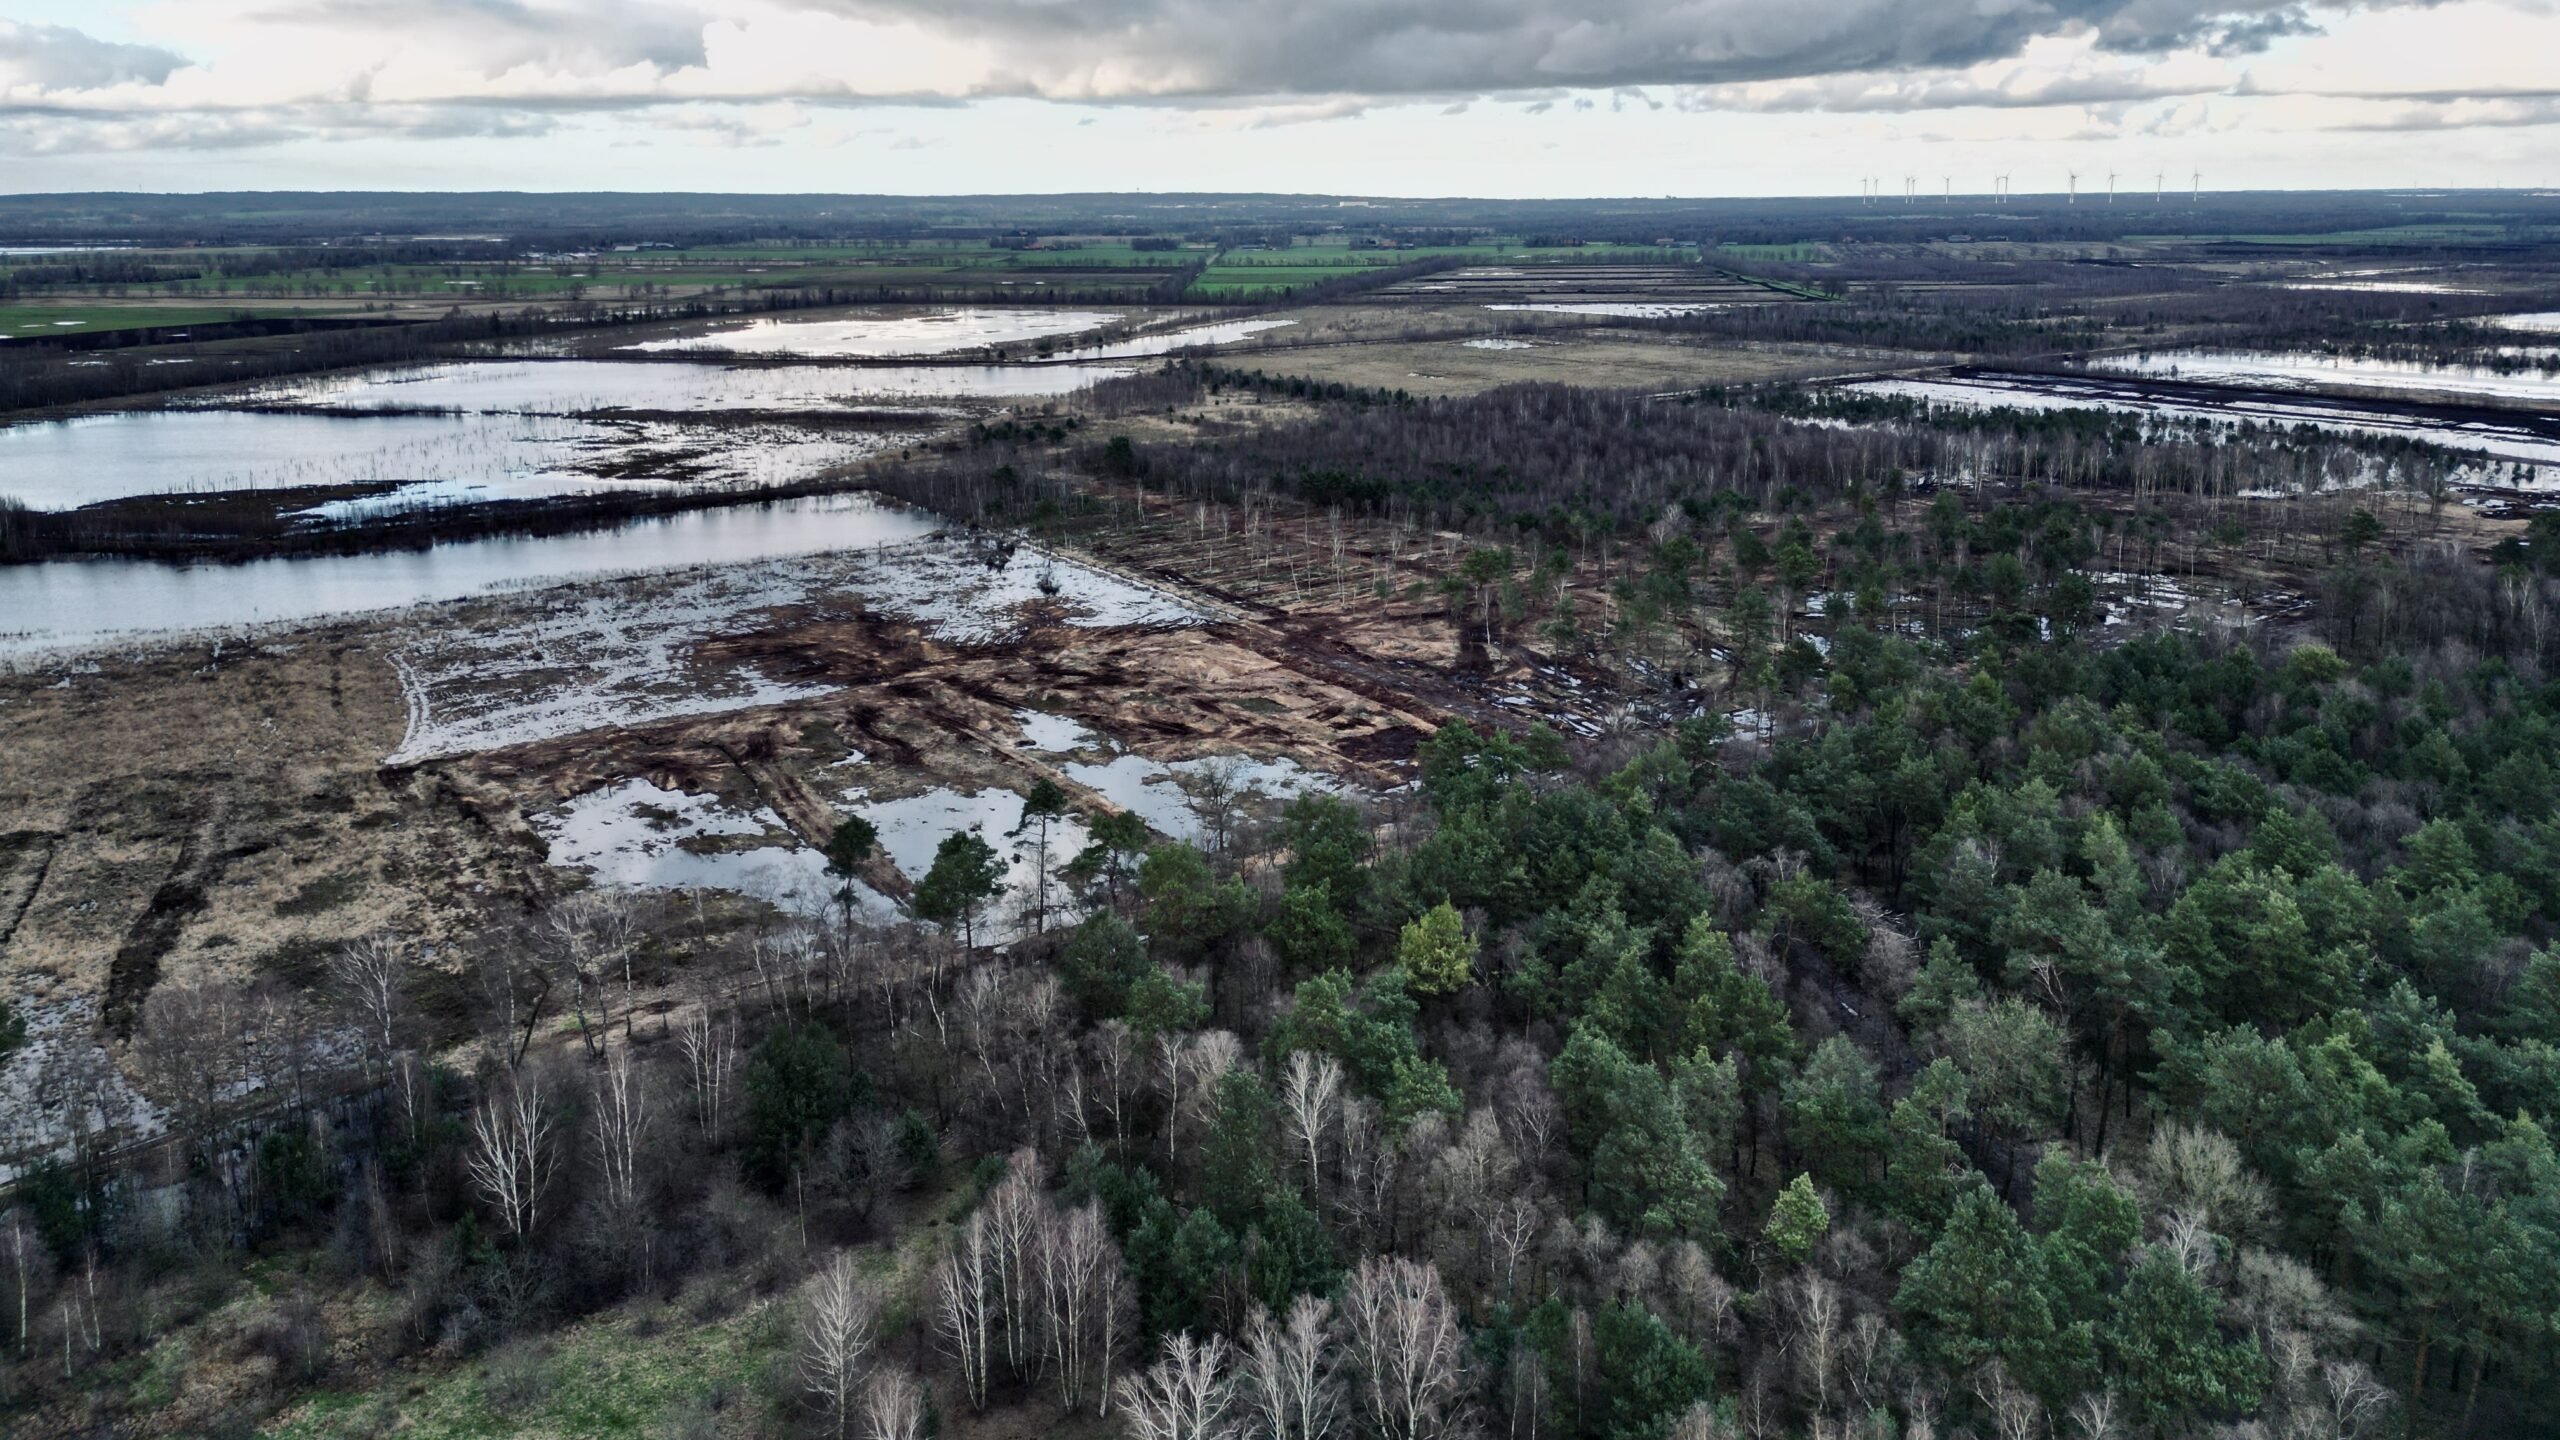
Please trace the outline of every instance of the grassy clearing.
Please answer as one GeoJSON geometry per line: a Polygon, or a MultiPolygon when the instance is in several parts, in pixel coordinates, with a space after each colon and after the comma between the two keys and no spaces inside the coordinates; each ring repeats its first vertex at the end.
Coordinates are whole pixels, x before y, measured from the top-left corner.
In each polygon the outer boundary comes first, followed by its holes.
{"type": "Polygon", "coordinates": [[[504,1437],[550,1440],[646,1435],[719,1395],[729,1399],[725,1408],[763,1434],[754,1414],[764,1403],[766,1372],[785,1350],[779,1309],[768,1304],[728,1318],[695,1325],[670,1312],[603,1316],[557,1333],[538,1346],[507,1346],[421,1385],[397,1376],[367,1392],[331,1391],[313,1395],[279,1418],[265,1433],[290,1440],[368,1440],[391,1431],[414,1440],[499,1440],[504,1437]]]}

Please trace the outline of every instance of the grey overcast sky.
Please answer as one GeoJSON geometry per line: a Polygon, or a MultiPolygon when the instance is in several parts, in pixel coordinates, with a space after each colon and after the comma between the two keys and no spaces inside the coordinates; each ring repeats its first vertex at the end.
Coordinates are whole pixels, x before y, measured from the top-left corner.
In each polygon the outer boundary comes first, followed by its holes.
{"type": "Polygon", "coordinates": [[[2209,187],[2560,186],[2560,0],[2310,3],[2293,0],[0,0],[0,190],[309,188],[731,190],[913,193],[1204,190],[1503,196],[1853,194],[1868,173],[1980,191],[2004,171],[2020,193],[2080,186],[2183,187],[2199,169],[2209,187]]]}

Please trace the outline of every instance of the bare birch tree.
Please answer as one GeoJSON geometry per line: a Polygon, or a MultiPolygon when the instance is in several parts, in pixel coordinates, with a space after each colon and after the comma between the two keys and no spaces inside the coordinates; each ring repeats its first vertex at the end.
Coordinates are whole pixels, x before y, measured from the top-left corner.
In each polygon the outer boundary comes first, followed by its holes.
{"type": "Polygon", "coordinates": [[[497,1214],[506,1231],[520,1240],[533,1234],[541,1217],[541,1206],[560,1161],[554,1134],[558,1123],[547,1098],[547,1082],[539,1071],[528,1070],[507,1078],[474,1108],[471,1145],[466,1156],[466,1169],[474,1187],[497,1214]]]}
{"type": "Polygon", "coordinates": [[[1235,1430],[1230,1418],[1235,1388],[1229,1369],[1230,1351],[1224,1338],[1214,1336],[1198,1342],[1186,1331],[1167,1337],[1161,1358],[1146,1370],[1118,1381],[1117,1392],[1131,1440],[1228,1440],[1235,1430]]]}
{"type": "Polygon", "coordinates": [[[1546,1224],[1546,1218],[1535,1201],[1526,1194],[1514,1194],[1493,1211],[1486,1228],[1503,1294],[1508,1297],[1516,1292],[1521,1266],[1534,1248],[1538,1237],[1546,1224]]]}
{"type": "Polygon", "coordinates": [[[679,1046],[687,1063],[696,1116],[706,1143],[719,1144],[730,1085],[738,1063],[739,1044],[735,1022],[715,1016],[707,996],[703,1004],[688,1015],[679,1029],[679,1046]]]}
{"type": "Polygon", "coordinates": [[[1037,1249],[1043,1333],[1049,1360],[1054,1367],[1062,1409],[1071,1413],[1090,1402],[1098,1414],[1108,1399],[1107,1381],[1113,1355],[1127,1326],[1130,1302],[1120,1254],[1096,1201],[1071,1211],[1051,1211],[1038,1232],[1037,1249]]]}
{"type": "Polygon", "coordinates": [[[1286,1317],[1275,1321],[1268,1310],[1256,1310],[1239,1351],[1243,1401],[1258,1440],[1329,1440],[1341,1429],[1341,1393],[1327,1330],[1332,1317],[1331,1302],[1304,1293],[1296,1297],[1286,1317]]]}
{"type": "Polygon", "coordinates": [[[363,1055],[377,1073],[399,1049],[409,1010],[407,990],[411,953],[406,941],[386,932],[377,932],[340,947],[327,962],[330,989],[359,1032],[363,1055]]]}
{"type": "Polygon", "coordinates": [[[840,1251],[831,1262],[804,1284],[800,1300],[798,1366],[804,1388],[829,1419],[839,1440],[850,1434],[860,1398],[862,1369],[877,1339],[878,1298],[862,1280],[851,1252],[840,1251]]]}
{"type": "Polygon", "coordinates": [[[1193,1129],[1205,1128],[1213,1117],[1218,1081],[1244,1060],[1242,1041],[1229,1030],[1211,1030],[1181,1037],[1178,1047],[1163,1058],[1168,1088],[1167,1143],[1170,1158],[1188,1115],[1193,1129]]]}
{"type": "Polygon", "coordinates": [[[13,1209],[0,1218],[0,1253],[4,1253],[11,1273],[17,1312],[16,1348],[23,1357],[30,1345],[32,1296],[37,1279],[46,1261],[26,1216],[19,1210],[13,1209]]]}
{"type": "Polygon", "coordinates": [[[635,1074],[627,1051],[617,1051],[597,1076],[590,1106],[590,1132],[607,1205],[618,1213],[637,1209],[642,1193],[639,1165],[654,1119],[644,1077],[635,1074]]]}
{"type": "Polygon", "coordinates": [[[1100,1091],[1099,1098],[1111,1122],[1113,1139],[1127,1139],[1127,1106],[1145,1060],[1126,1022],[1113,1018],[1097,1026],[1087,1041],[1100,1091]]]}
{"type": "Polygon", "coordinates": [[[1007,1172],[980,1207],[993,1256],[995,1304],[1007,1371],[1017,1378],[1027,1375],[1039,1356],[1037,1286],[1037,1237],[1046,1213],[1036,1187],[1038,1164],[1036,1153],[1022,1148],[1008,1158],[1007,1172]]]}
{"type": "Polygon", "coordinates": [[[999,1263],[983,1206],[958,1228],[936,1274],[936,1330],[959,1371],[965,1395],[973,1408],[983,1410],[987,1404],[989,1359],[997,1318],[999,1263]]]}
{"type": "Polygon", "coordinates": [[[1374,1433],[1386,1440],[1440,1440],[1464,1433],[1463,1354],[1457,1314],[1434,1267],[1397,1257],[1371,1256],[1363,1261],[1345,1287],[1342,1304],[1357,1406],[1374,1433]]]}
{"type": "Polygon", "coordinates": [[[1846,1334],[1846,1318],[1839,1284],[1809,1270],[1797,1274],[1786,1286],[1785,1299],[1793,1327],[1791,1348],[1798,1372],[1800,1391],[1817,1417],[1829,1417],[1833,1407],[1833,1395],[1846,1334]]]}
{"type": "Polygon", "coordinates": [[[1280,1098],[1288,1138],[1305,1162],[1310,1193],[1322,1198],[1322,1146],[1338,1119],[1344,1074],[1341,1064],[1332,1056],[1303,1050],[1292,1052],[1283,1073],[1280,1098]]]}
{"type": "Polygon", "coordinates": [[[861,1396],[861,1440],[922,1440],[925,1432],[924,1388],[905,1370],[883,1368],[874,1372],[861,1396]]]}

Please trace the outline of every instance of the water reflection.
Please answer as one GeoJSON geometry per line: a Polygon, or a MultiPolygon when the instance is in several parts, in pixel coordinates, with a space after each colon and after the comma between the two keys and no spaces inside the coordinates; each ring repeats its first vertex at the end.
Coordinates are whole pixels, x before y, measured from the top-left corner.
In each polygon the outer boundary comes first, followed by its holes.
{"type": "Polygon", "coordinates": [[[449,543],[421,551],[268,559],[238,564],[165,565],[141,561],[64,561],[0,568],[0,655],[90,646],[137,633],[163,631],[213,632],[456,599],[508,586],[617,572],[724,563],[893,543],[923,536],[938,526],[931,517],[860,495],[837,495],[705,510],[640,521],[607,530],[549,537],[504,537],[449,543]]]}

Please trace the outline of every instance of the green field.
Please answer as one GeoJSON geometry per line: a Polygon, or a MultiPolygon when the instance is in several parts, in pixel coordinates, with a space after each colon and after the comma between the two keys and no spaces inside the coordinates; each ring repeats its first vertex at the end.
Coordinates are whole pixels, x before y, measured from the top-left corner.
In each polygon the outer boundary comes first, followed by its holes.
{"type": "Polygon", "coordinates": [[[1612,247],[1526,246],[1512,240],[1491,240],[1475,244],[1385,248],[1355,247],[1347,242],[1320,242],[1273,249],[1233,249],[1219,253],[1186,293],[1205,297],[1287,293],[1303,287],[1427,259],[1448,258],[1502,263],[1589,264],[1659,263],[1694,259],[1695,251],[1687,247],[1612,247]]]}
{"type": "Polygon", "coordinates": [[[0,305],[0,338],[27,338],[137,328],[203,324],[285,313],[316,313],[307,311],[287,312],[240,307],[225,308],[162,306],[46,305],[0,305]]]}

